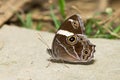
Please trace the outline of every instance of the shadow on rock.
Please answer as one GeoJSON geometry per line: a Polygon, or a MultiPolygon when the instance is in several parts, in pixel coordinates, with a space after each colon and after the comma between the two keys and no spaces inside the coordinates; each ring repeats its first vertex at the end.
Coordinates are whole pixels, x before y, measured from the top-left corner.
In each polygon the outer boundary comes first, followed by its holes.
{"type": "Polygon", "coordinates": [[[90,62],[71,62],[59,60],[55,60],[51,59],[49,60],[47,60],[55,63],[62,63],[67,64],[80,65],[91,65],[95,63],[95,60],[91,60],[90,62]]]}

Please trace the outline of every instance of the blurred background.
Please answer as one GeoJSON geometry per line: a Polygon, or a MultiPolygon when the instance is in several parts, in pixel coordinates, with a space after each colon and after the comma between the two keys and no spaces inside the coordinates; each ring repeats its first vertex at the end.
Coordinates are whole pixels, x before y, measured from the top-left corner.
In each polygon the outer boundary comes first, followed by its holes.
{"type": "Polygon", "coordinates": [[[88,37],[97,38],[117,39],[119,39],[120,37],[120,0],[0,0],[0,27],[1,27],[6,24],[9,25],[15,25],[19,27],[23,27],[28,29],[32,29],[40,31],[46,31],[50,32],[55,33],[65,19],[73,14],[80,14],[84,22],[85,28],[86,29],[85,32],[88,37]]]}

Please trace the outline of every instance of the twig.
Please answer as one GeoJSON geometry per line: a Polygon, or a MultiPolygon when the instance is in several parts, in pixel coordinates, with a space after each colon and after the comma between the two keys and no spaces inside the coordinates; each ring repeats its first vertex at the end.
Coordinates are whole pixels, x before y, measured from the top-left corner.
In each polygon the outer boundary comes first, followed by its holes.
{"type": "Polygon", "coordinates": [[[102,25],[103,25],[103,28],[112,35],[118,38],[120,38],[120,36],[118,34],[114,33],[108,28],[110,23],[120,17],[120,8],[119,10],[115,12],[112,16],[104,20],[97,24],[102,25]]]}

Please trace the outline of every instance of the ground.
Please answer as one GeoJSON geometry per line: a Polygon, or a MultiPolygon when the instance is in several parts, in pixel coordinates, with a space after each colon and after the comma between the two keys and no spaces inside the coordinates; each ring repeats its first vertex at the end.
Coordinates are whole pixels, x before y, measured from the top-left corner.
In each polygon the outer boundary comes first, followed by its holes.
{"type": "Polygon", "coordinates": [[[46,32],[30,30],[13,26],[4,25],[0,30],[0,79],[3,80],[119,80],[120,78],[120,40],[97,39],[90,39],[92,43],[96,44],[96,50],[95,54],[94,63],[92,64],[87,65],[81,64],[75,64],[55,63],[50,63],[51,64],[47,67],[46,67],[49,63],[49,61],[46,60],[50,57],[47,53],[46,50],[47,47],[37,38],[40,37],[36,34],[39,33],[44,38],[49,45],[50,47],[54,36],[54,34],[46,32]]]}

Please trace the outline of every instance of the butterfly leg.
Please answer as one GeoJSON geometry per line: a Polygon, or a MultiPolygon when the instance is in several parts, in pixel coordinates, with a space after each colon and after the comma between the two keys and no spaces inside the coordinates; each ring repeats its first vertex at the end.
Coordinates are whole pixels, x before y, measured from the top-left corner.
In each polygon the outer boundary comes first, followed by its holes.
{"type": "Polygon", "coordinates": [[[51,56],[48,60],[48,61],[52,61],[53,62],[57,61],[57,57],[56,59],[57,56],[56,55],[52,53],[52,49],[47,49],[48,54],[51,56]]]}
{"type": "Polygon", "coordinates": [[[52,49],[47,49],[48,54],[54,59],[58,58],[57,57],[57,55],[55,54],[53,54],[52,49]]]}
{"type": "Polygon", "coordinates": [[[48,54],[51,55],[52,53],[52,49],[47,49],[48,54]]]}

